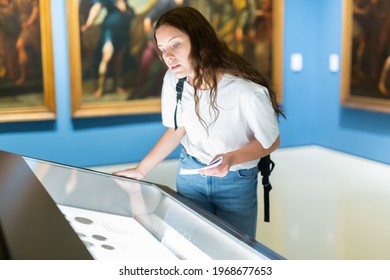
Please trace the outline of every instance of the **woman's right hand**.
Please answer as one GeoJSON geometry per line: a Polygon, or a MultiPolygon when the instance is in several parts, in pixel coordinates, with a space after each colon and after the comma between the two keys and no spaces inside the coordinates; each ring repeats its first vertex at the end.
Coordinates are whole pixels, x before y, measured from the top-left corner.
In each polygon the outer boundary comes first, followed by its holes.
{"type": "Polygon", "coordinates": [[[112,173],[113,175],[131,178],[138,180],[142,180],[154,167],[168,156],[180,143],[186,132],[184,127],[180,127],[176,130],[173,128],[167,128],[166,130],[157,143],[141,162],[134,168],[130,168],[112,173]]]}
{"type": "Polygon", "coordinates": [[[111,173],[113,174],[113,175],[125,177],[132,178],[137,180],[141,180],[145,177],[143,173],[137,168],[131,168],[127,169],[111,173]]]}

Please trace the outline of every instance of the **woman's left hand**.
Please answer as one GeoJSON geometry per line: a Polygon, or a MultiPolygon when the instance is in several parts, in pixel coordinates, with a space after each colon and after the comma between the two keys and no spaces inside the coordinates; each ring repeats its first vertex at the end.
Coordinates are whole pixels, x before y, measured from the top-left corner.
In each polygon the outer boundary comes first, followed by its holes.
{"type": "Polygon", "coordinates": [[[208,169],[201,171],[200,170],[200,174],[207,176],[223,177],[227,175],[229,171],[231,164],[231,159],[229,155],[227,154],[219,154],[215,155],[211,162],[212,162],[218,158],[218,157],[222,157],[222,163],[219,165],[213,168],[208,169]]]}

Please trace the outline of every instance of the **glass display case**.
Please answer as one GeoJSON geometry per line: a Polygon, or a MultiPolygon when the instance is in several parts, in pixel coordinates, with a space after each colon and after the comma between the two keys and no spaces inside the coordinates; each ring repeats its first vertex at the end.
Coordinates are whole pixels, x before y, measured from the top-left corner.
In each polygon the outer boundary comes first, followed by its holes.
{"type": "Polygon", "coordinates": [[[142,259],[164,260],[187,259],[191,260],[224,259],[282,259],[284,258],[255,240],[241,234],[213,215],[203,210],[168,187],[143,181],[139,181],[90,170],[41,160],[0,151],[0,258],[19,259],[142,259]]]}

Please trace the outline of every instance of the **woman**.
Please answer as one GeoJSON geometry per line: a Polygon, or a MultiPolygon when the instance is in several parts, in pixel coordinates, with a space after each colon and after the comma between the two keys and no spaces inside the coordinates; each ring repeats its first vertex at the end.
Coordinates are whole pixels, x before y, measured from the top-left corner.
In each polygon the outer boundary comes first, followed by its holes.
{"type": "Polygon", "coordinates": [[[279,134],[277,116],[282,113],[277,104],[275,93],[268,88],[268,84],[258,72],[238,55],[230,51],[225,43],[219,40],[211,25],[198,11],[190,7],[178,7],[162,15],[156,23],[154,29],[154,36],[160,58],[164,61],[168,68],[164,78],[162,93],[162,116],[163,124],[168,127],[166,131],[154,147],[136,168],[117,172],[113,174],[142,180],[148,172],[171,153],[181,143],[183,147],[178,168],[201,168],[220,156],[223,162],[218,166],[194,175],[182,175],[178,172],[176,181],[178,193],[182,194],[235,227],[240,231],[254,238],[256,231],[257,209],[257,179],[258,169],[256,165],[260,158],[273,152],[279,145],[279,134]],[[176,85],[179,78],[186,78],[182,98],[175,117],[176,99],[176,85]],[[175,118],[178,126],[175,130],[175,118]]]}

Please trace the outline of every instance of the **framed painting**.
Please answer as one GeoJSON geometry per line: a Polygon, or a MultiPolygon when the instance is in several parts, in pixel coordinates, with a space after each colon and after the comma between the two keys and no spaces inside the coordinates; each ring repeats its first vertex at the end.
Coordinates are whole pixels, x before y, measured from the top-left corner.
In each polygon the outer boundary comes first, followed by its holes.
{"type": "Polygon", "coordinates": [[[371,1],[365,0],[344,0],[343,5],[343,37],[342,60],[341,102],[344,106],[374,111],[385,112],[390,113],[390,5],[390,1],[384,0],[371,1]]]}
{"type": "Polygon", "coordinates": [[[0,7],[0,122],[35,121],[55,119],[56,112],[52,42],[50,0],[24,0],[18,1],[2,0],[0,7]]]}
{"type": "Polygon", "coordinates": [[[217,32],[228,44],[234,50],[253,63],[256,68],[272,81],[281,101],[282,69],[282,34],[283,0],[232,1],[216,0],[174,0],[168,1],[146,0],[67,0],[67,16],[70,64],[72,111],[72,117],[83,117],[155,113],[161,112],[160,96],[165,67],[158,58],[152,39],[152,25],[162,13],[176,6],[183,5],[192,6],[200,11],[211,23],[217,32]]]}

